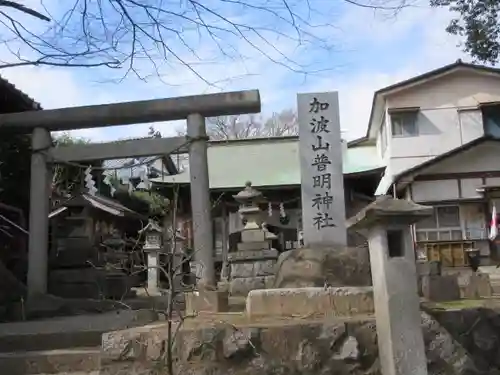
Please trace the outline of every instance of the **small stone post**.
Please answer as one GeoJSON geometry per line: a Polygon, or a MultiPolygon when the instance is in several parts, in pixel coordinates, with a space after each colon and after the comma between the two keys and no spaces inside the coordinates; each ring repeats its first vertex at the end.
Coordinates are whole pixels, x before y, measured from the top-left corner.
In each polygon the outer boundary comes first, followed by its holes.
{"type": "Polygon", "coordinates": [[[145,243],[143,249],[147,256],[147,291],[150,296],[160,295],[159,275],[161,271],[160,256],[162,248],[162,229],[158,224],[151,220],[150,220],[147,226],[142,229],[139,233],[145,233],[145,243]]]}
{"type": "Polygon", "coordinates": [[[421,326],[420,305],[417,289],[417,274],[413,244],[410,225],[432,214],[432,208],[416,204],[410,201],[395,199],[384,195],[365,208],[354,217],[348,220],[348,227],[360,232],[368,238],[377,328],[379,352],[382,374],[387,375],[427,375],[427,363],[421,326]]]}
{"type": "Polygon", "coordinates": [[[262,217],[263,213],[259,207],[259,204],[265,201],[261,192],[255,189],[251,186],[251,182],[247,182],[245,188],[234,197],[236,201],[240,203],[240,207],[239,212],[243,221],[244,227],[241,232],[241,241],[237,246],[237,252],[228,254],[228,262],[230,265],[230,277],[229,290],[231,295],[247,295],[250,290],[267,288],[274,283],[275,272],[274,268],[278,255],[277,250],[271,248],[271,241],[277,238],[275,235],[264,228],[262,224],[262,217]]]}

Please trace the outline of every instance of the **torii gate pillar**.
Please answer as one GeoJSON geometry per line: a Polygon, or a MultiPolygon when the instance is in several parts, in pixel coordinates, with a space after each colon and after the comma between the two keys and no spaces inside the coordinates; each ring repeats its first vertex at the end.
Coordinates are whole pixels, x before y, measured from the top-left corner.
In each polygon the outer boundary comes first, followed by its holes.
{"type": "Polygon", "coordinates": [[[52,176],[51,165],[47,163],[47,153],[52,146],[52,141],[50,133],[46,128],[34,128],[32,135],[32,154],[31,158],[30,199],[29,236],[28,259],[28,267],[27,282],[29,296],[47,293],[48,253],[48,246],[49,216],[52,176]]]}
{"type": "Polygon", "coordinates": [[[0,114],[0,131],[7,130],[32,134],[31,188],[30,203],[30,225],[28,267],[28,292],[29,296],[47,292],[49,207],[49,199],[51,191],[51,177],[50,162],[67,161],[77,161],[118,158],[126,156],[148,156],[178,152],[178,141],[184,141],[178,138],[155,139],[131,141],[120,144],[115,143],[86,145],[75,145],[53,149],[50,131],[63,131],[140,123],[148,123],[160,121],[188,120],[188,138],[192,142],[190,147],[192,208],[194,231],[195,260],[201,264],[199,287],[215,286],[215,279],[211,225],[211,207],[209,190],[205,118],[221,116],[260,112],[261,108],[260,94],[257,90],[241,91],[111,104],[14,113],[0,114]]]}

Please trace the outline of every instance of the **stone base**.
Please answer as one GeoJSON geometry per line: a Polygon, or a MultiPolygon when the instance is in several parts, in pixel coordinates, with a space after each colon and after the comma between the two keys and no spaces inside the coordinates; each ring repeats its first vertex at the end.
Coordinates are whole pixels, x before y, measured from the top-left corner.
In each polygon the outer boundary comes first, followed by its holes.
{"type": "Polygon", "coordinates": [[[235,296],[246,296],[250,291],[258,289],[267,289],[271,287],[274,283],[275,276],[255,276],[251,277],[241,277],[232,279],[229,284],[229,291],[230,295],[235,296]]]}
{"type": "Polygon", "coordinates": [[[437,275],[427,275],[421,277],[421,296],[430,301],[440,302],[458,300],[461,298],[460,289],[456,275],[445,275],[441,276],[437,275]]]}
{"type": "Polygon", "coordinates": [[[471,274],[467,283],[461,290],[462,297],[466,299],[474,299],[488,297],[492,297],[492,289],[489,276],[488,274],[471,274]]]}
{"type": "Polygon", "coordinates": [[[298,288],[254,290],[248,294],[246,304],[246,313],[249,317],[262,316],[290,317],[327,316],[337,316],[369,315],[374,314],[374,308],[373,291],[371,287],[348,287],[328,288],[309,287],[305,288],[298,288]]]}
{"type": "Polygon", "coordinates": [[[250,290],[271,288],[274,282],[275,268],[278,253],[276,250],[263,250],[259,251],[241,251],[228,254],[228,261],[230,264],[230,277],[229,290],[231,295],[238,296],[246,296],[250,290]]]}
{"type": "Polygon", "coordinates": [[[220,291],[195,291],[191,292],[185,293],[185,297],[186,315],[191,316],[196,315],[201,312],[207,312],[211,313],[218,312],[229,312],[229,302],[228,298],[229,296],[228,292],[220,291]]]}
{"type": "Polygon", "coordinates": [[[326,284],[333,287],[356,286],[371,286],[371,274],[368,250],[366,247],[353,248],[341,246],[332,246],[330,247],[316,247],[295,249],[281,253],[276,266],[276,276],[274,288],[291,288],[314,287],[322,287],[326,284]]]}

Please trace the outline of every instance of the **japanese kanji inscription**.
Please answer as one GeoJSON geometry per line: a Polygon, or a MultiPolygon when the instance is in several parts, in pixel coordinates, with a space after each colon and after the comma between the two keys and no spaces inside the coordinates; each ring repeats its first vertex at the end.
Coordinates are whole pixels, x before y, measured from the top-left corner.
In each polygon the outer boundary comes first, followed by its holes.
{"type": "Polygon", "coordinates": [[[305,246],[316,244],[321,245],[335,244],[340,245],[347,245],[347,236],[345,222],[345,205],[342,166],[342,150],[339,114],[338,93],[333,91],[328,93],[304,94],[298,94],[298,115],[299,123],[301,172],[303,240],[305,246]]]}

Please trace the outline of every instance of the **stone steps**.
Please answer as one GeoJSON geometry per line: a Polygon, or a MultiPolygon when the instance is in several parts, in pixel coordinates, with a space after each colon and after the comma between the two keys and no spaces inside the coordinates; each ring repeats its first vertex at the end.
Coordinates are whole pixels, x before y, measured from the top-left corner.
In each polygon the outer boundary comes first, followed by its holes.
{"type": "Polygon", "coordinates": [[[62,349],[43,351],[32,351],[18,352],[0,353],[0,368],[2,373],[10,375],[52,374],[82,372],[87,375],[90,372],[99,370],[100,359],[100,345],[99,347],[67,349],[62,349]]]}
{"type": "Polygon", "coordinates": [[[102,333],[147,324],[157,320],[158,316],[155,312],[148,310],[131,311],[130,309],[101,314],[83,315],[34,321],[7,323],[0,324],[0,352],[33,351],[62,349],[66,348],[89,347],[100,346],[102,333]]]}
{"type": "Polygon", "coordinates": [[[81,315],[33,321],[0,324],[0,373],[8,375],[55,374],[79,375],[98,374],[100,359],[101,338],[103,333],[111,331],[141,326],[157,320],[158,314],[150,310],[121,310],[100,314],[81,315]]]}

